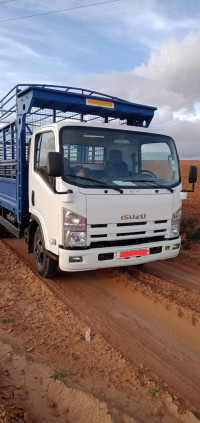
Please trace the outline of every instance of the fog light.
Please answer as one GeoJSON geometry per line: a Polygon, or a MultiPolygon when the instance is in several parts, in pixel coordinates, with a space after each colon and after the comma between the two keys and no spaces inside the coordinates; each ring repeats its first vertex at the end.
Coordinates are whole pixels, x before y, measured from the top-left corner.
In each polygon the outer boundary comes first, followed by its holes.
{"type": "Polygon", "coordinates": [[[166,246],[165,249],[165,251],[169,251],[170,250],[170,246],[166,246]]]}
{"type": "Polygon", "coordinates": [[[175,244],[174,246],[173,244],[172,250],[175,250],[180,248],[180,244],[175,244]]]}
{"type": "Polygon", "coordinates": [[[70,264],[71,263],[78,262],[82,262],[83,260],[82,256],[70,256],[69,259],[70,264]]]}

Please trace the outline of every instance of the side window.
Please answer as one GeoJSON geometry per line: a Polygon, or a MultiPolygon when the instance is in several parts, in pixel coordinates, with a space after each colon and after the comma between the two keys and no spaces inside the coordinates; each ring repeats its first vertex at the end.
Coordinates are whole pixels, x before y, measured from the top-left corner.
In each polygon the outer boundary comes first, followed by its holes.
{"type": "MultiPolygon", "coordinates": [[[[164,142],[160,143],[151,143],[143,144],[141,148],[141,152],[142,170],[145,173],[150,173],[160,179],[167,179],[171,183],[173,179],[173,173],[172,166],[170,167],[171,150],[168,144],[164,142]]],[[[172,161],[174,164],[174,170],[176,170],[175,163],[172,159],[172,161]]]]}
{"type": "Polygon", "coordinates": [[[38,134],[36,135],[35,146],[35,154],[34,169],[40,171],[41,169],[46,170],[46,166],[47,154],[50,152],[55,151],[55,140],[53,132],[43,132],[45,133],[38,134]]]}

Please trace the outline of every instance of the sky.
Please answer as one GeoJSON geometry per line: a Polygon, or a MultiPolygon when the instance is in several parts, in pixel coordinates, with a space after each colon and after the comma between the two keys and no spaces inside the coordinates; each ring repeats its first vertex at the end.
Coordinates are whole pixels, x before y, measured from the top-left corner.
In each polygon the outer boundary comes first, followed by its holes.
{"type": "Polygon", "coordinates": [[[133,0],[55,0],[51,2],[47,0],[0,0],[0,99],[17,84],[51,84],[80,87],[97,91],[122,98],[133,102],[158,107],[148,131],[166,134],[174,137],[180,159],[200,160],[200,0],[133,0]]]}

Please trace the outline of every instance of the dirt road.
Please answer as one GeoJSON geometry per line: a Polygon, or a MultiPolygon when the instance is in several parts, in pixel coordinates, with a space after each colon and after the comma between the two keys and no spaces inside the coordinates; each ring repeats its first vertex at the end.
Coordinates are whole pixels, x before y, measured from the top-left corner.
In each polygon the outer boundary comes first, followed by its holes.
{"type": "Polygon", "coordinates": [[[191,290],[198,292],[200,292],[200,285],[199,264],[195,263],[195,265],[190,259],[190,262],[186,264],[185,262],[180,263],[177,259],[173,261],[159,262],[149,264],[145,264],[141,269],[146,272],[153,275],[157,276],[158,278],[162,278],[170,280],[179,284],[185,288],[191,290]]]}
{"type": "Polygon", "coordinates": [[[183,250],[177,259],[136,267],[67,274],[60,272],[54,280],[43,280],[35,273],[32,255],[28,257],[24,240],[10,239],[0,240],[1,255],[0,260],[0,305],[0,422],[7,423],[17,422],[22,423],[105,423],[154,423],[197,422],[200,417],[200,270],[200,243],[195,243],[189,251],[183,250]]]}
{"type": "Polygon", "coordinates": [[[23,240],[8,239],[1,246],[1,263],[7,264],[1,285],[3,303],[1,320],[14,319],[1,325],[1,336],[3,347],[9,350],[11,372],[11,383],[9,369],[2,368],[3,375],[7,371],[6,378],[10,384],[15,380],[15,386],[26,386],[25,392],[21,392],[23,409],[31,411],[30,421],[87,422],[89,417],[91,422],[113,421],[162,422],[188,421],[195,416],[186,414],[187,410],[198,412],[200,396],[200,341],[199,337],[200,315],[200,294],[190,289],[190,277],[187,278],[187,288],[170,280],[157,278],[140,269],[130,267],[125,269],[105,270],[75,274],[64,274],[60,272],[55,280],[43,281],[34,274],[32,257],[26,255],[26,247],[23,240]],[[71,400],[66,403],[58,395],[58,390],[65,398],[65,388],[74,392],[82,399],[76,400],[76,414],[71,408],[71,400]],[[63,369],[67,376],[61,381],[54,381],[51,377],[54,373],[54,369],[63,369]],[[36,366],[37,379],[31,379],[29,372],[25,370],[36,366]],[[91,331],[91,341],[86,343],[85,334],[89,327],[91,331]],[[91,412],[88,401],[95,402],[96,411],[91,412]],[[101,417],[102,398],[105,411],[101,417]],[[65,409],[67,409],[68,420],[65,419],[65,409]],[[7,277],[9,262],[12,265],[7,277]],[[44,399],[41,402],[41,385],[44,399]],[[84,407],[87,416],[82,415],[84,407]],[[6,245],[15,250],[14,254],[6,245]],[[17,382],[14,378],[17,372],[17,382]],[[38,393],[40,401],[38,408],[38,393]],[[45,376],[41,376],[45,369],[45,376]]]}

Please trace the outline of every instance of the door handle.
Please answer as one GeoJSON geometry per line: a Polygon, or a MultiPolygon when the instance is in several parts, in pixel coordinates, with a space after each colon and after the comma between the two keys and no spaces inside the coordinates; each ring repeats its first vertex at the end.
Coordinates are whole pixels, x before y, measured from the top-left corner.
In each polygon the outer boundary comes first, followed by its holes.
{"type": "Polygon", "coordinates": [[[31,199],[32,206],[35,206],[35,192],[33,191],[32,190],[31,199]]]}

